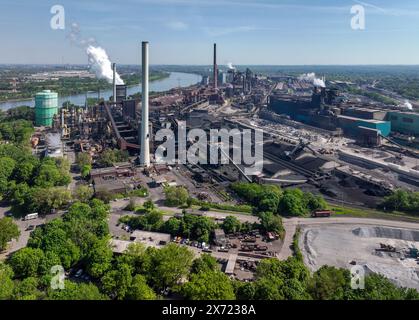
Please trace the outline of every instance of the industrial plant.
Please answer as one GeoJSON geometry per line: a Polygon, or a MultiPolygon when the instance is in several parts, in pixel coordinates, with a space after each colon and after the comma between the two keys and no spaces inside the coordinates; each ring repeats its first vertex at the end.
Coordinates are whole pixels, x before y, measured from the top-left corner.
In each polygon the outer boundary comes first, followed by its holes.
{"type": "MultiPolygon", "coordinates": [[[[187,87],[177,87],[164,92],[149,92],[149,42],[141,42],[141,95],[128,95],[128,85],[121,83],[116,62],[106,68],[112,70],[112,97],[99,97],[95,103],[85,106],[58,106],[57,93],[45,90],[35,96],[36,131],[32,138],[33,152],[41,157],[65,157],[74,160],[82,154],[87,154],[93,163],[87,179],[96,194],[131,194],[148,185],[152,199],[158,203],[163,200],[165,187],[185,187],[191,196],[205,203],[227,203],[236,207],[242,204],[231,192],[230,185],[235,182],[280,186],[282,190],[297,188],[324,198],[330,206],[348,206],[352,208],[375,208],[384,198],[399,189],[419,191],[419,114],[411,109],[357,100],[347,92],[341,82],[329,81],[312,73],[299,76],[262,74],[252,71],[251,67],[224,66],[217,63],[217,44],[213,44],[212,66],[202,73],[200,82],[187,87]],[[205,142],[201,147],[206,155],[216,145],[217,157],[229,160],[209,162],[202,159],[197,163],[182,162],[183,149],[187,149],[198,142],[188,138],[188,132],[204,130],[206,139],[213,130],[224,130],[231,133],[228,141],[244,137],[244,130],[263,131],[263,140],[250,143],[256,159],[258,156],[264,160],[260,170],[249,176],[245,171],[253,165],[234,160],[245,156],[240,143],[239,147],[229,144],[225,150],[219,141],[205,142]],[[179,160],[165,164],[156,157],[156,151],[162,143],[159,130],[171,130],[174,136],[163,141],[172,141],[176,147],[173,159],[179,160]],[[127,160],[106,166],[98,162],[105,150],[119,150],[127,155],[127,160]]],[[[190,245],[196,256],[206,252],[214,256],[228,276],[242,281],[252,281],[257,265],[261,259],[275,257],[284,260],[292,254],[289,248],[297,228],[303,227],[300,241],[304,245],[303,256],[307,265],[315,272],[324,262],[348,269],[356,263],[370,270],[380,270],[390,278],[397,279],[399,285],[419,288],[419,279],[412,270],[416,270],[412,263],[402,264],[394,260],[391,252],[397,246],[398,257],[410,259],[409,252],[417,250],[416,234],[414,239],[398,236],[394,228],[389,236],[382,235],[381,249],[375,250],[375,240],[368,240],[355,257],[363,224],[360,220],[349,220],[343,228],[326,224],[328,220],[317,220],[316,217],[330,217],[331,210],[313,212],[315,222],[296,223],[292,218],[284,222],[286,235],[283,240],[273,232],[260,235],[259,231],[227,236],[221,229],[216,229],[211,247],[201,243],[199,248],[187,239],[174,238],[173,242],[190,245]],[[346,250],[340,251],[332,244],[339,241],[340,231],[347,233],[346,250]],[[385,267],[377,257],[377,251],[388,260],[385,267]],[[401,276],[405,267],[411,271],[408,276],[401,276]],[[319,227],[317,221],[327,221],[319,227]]],[[[115,229],[120,224],[110,220],[114,254],[122,254],[133,241],[159,248],[172,241],[169,234],[115,229]]],[[[225,220],[225,214],[192,210],[188,213],[197,216],[208,215],[216,220],[225,220]]],[[[250,215],[238,215],[243,223],[256,223],[258,218],[250,215]]]]}

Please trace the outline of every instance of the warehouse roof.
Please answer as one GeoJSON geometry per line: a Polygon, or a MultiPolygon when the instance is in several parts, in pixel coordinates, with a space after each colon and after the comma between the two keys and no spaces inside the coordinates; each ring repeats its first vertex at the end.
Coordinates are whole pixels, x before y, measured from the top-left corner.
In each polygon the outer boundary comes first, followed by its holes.
{"type": "Polygon", "coordinates": [[[350,116],[338,115],[337,118],[340,118],[355,121],[359,121],[371,123],[378,124],[384,123],[388,123],[388,121],[377,120],[373,119],[365,119],[353,117],[350,116]]]}

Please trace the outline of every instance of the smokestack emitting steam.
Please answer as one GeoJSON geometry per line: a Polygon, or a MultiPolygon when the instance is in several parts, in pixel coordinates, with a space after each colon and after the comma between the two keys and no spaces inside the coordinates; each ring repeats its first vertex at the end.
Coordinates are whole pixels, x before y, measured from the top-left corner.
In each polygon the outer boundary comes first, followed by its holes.
{"type": "MultiPolygon", "coordinates": [[[[88,54],[89,63],[91,70],[95,72],[96,76],[100,79],[104,79],[108,81],[108,83],[113,83],[113,74],[112,65],[106,52],[103,48],[90,45],[86,48],[87,56],[88,54]]],[[[117,85],[122,85],[124,83],[119,74],[115,72],[115,80],[117,85]]]]}
{"type": "Polygon", "coordinates": [[[145,167],[150,166],[150,162],[149,139],[150,139],[149,132],[149,69],[149,65],[148,50],[149,46],[148,42],[142,42],[142,108],[141,131],[141,141],[140,164],[145,167]]]}
{"type": "Polygon", "coordinates": [[[230,70],[234,70],[237,68],[234,67],[232,62],[228,62],[227,65],[228,69],[230,70]]]}
{"type": "Polygon", "coordinates": [[[112,64],[113,74],[113,102],[116,103],[116,63],[114,63],[112,64]]]}
{"type": "Polygon", "coordinates": [[[298,79],[301,81],[306,81],[311,82],[314,86],[319,87],[325,88],[325,81],[321,79],[317,78],[315,73],[307,73],[307,74],[300,75],[298,79]]]}
{"type": "Polygon", "coordinates": [[[213,74],[214,80],[214,88],[217,89],[218,85],[218,75],[217,58],[217,46],[215,42],[214,45],[214,57],[213,68],[214,76],[213,74]]]}
{"type": "Polygon", "coordinates": [[[399,107],[404,108],[405,108],[409,110],[413,110],[413,106],[412,105],[409,101],[410,100],[405,100],[404,104],[403,104],[399,107]]]}
{"type": "MultiPolygon", "coordinates": [[[[71,23],[71,30],[67,37],[72,43],[85,50],[88,57],[88,62],[91,69],[96,75],[97,78],[107,80],[108,83],[113,83],[113,74],[112,65],[108,56],[106,52],[102,47],[98,46],[94,38],[83,39],[81,35],[80,26],[76,23],[71,23]]],[[[117,85],[125,84],[118,73],[117,73],[115,79],[117,85]]]]}

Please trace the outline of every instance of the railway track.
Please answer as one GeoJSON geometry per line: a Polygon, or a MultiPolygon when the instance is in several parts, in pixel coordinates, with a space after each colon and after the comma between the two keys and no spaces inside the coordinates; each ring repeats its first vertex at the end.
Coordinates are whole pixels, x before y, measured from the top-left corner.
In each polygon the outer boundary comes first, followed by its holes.
{"type": "Polygon", "coordinates": [[[306,177],[314,179],[318,178],[316,173],[310,170],[301,167],[289,161],[284,160],[277,156],[273,155],[269,153],[264,153],[264,157],[277,163],[284,167],[302,175],[306,177]]]}

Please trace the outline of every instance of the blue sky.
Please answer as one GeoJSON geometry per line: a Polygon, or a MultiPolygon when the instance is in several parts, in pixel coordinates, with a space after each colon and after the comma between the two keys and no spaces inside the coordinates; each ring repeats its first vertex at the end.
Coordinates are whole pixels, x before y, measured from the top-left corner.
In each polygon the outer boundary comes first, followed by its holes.
{"type": "Polygon", "coordinates": [[[2,42],[0,53],[0,63],[86,63],[87,59],[83,50],[71,44],[66,37],[70,24],[77,21],[84,37],[94,37],[101,46],[105,48],[113,61],[126,64],[140,63],[140,41],[150,40],[151,64],[210,64],[212,57],[212,43],[217,42],[219,49],[219,64],[230,62],[234,64],[285,65],[340,64],[419,64],[419,1],[415,0],[367,0],[362,2],[366,11],[366,30],[352,30],[350,23],[352,16],[349,8],[361,2],[351,0],[155,0],[0,0],[0,38],[2,42]],[[56,4],[64,5],[67,30],[51,30],[50,25],[50,8],[56,4]]]}

